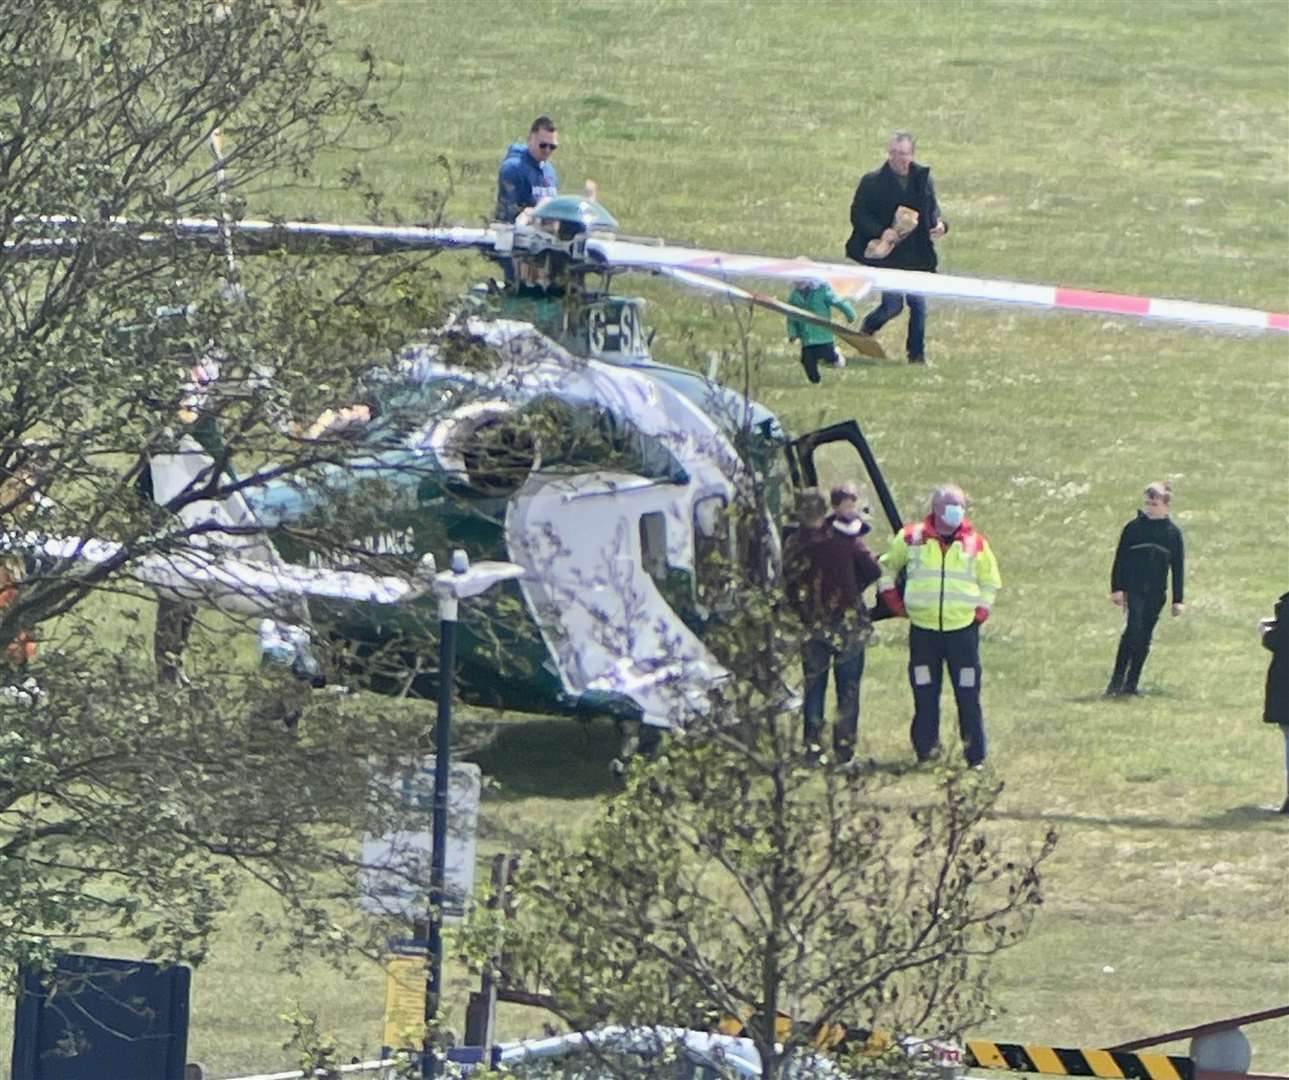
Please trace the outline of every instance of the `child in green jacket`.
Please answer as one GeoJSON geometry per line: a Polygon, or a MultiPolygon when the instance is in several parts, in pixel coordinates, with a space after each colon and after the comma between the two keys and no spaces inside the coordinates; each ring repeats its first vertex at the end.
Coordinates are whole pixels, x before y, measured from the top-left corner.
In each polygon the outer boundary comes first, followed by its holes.
{"type": "MultiPolygon", "coordinates": [[[[788,339],[801,341],[801,363],[810,382],[814,384],[820,383],[819,362],[825,360],[834,367],[844,367],[844,361],[836,351],[833,332],[827,328],[790,316],[787,320],[788,339]]],[[[831,310],[835,306],[850,322],[855,319],[855,311],[849,302],[839,299],[828,284],[801,280],[787,299],[788,304],[801,308],[826,319],[832,319],[831,310]]]]}

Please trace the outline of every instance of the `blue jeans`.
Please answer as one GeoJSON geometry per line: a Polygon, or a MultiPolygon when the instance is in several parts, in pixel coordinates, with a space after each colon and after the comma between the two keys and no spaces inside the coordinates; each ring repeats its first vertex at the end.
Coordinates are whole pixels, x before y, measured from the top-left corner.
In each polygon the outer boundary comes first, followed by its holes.
{"type": "Polygon", "coordinates": [[[878,307],[868,314],[863,321],[862,332],[873,335],[892,319],[900,314],[907,299],[909,318],[906,347],[908,359],[923,360],[925,356],[925,331],[927,312],[926,301],[923,296],[911,293],[883,292],[878,307]]]}
{"type": "Polygon", "coordinates": [[[824,721],[824,704],[829,668],[833,668],[838,712],[833,735],[833,744],[837,760],[844,762],[852,759],[857,737],[860,701],[860,684],[864,669],[865,657],[862,639],[843,631],[835,633],[815,633],[802,644],[804,710],[804,741],[807,749],[820,745],[824,721]]]}
{"type": "Polygon", "coordinates": [[[967,764],[973,766],[985,761],[986,743],[980,694],[982,671],[979,655],[979,625],[973,623],[961,629],[943,632],[911,626],[909,637],[910,654],[909,677],[916,707],[910,734],[918,760],[927,760],[939,746],[940,702],[943,668],[948,665],[958,712],[958,724],[967,764]]]}

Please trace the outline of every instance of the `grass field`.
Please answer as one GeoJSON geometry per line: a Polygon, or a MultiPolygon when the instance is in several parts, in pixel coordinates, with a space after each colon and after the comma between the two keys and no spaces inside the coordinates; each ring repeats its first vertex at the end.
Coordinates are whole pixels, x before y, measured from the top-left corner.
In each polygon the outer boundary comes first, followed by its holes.
{"type": "MultiPolygon", "coordinates": [[[[992,763],[1006,784],[996,828],[1023,838],[1052,821],[1062,833],[1034,934],[997,964],[998,1016],[972,1034],[999,1039],[1098,1046],[1289,1002],[1289,820],[1269,812],[1285,795],[1280,733],[1259,723],[1265,659],[1254,623],[1289,586],[1289,337],[1215,334],[1090,316],[1060,316],[932,303],[927,371],[896,362],[856,363],[808,387],[775,317],[757,315],[751,337],[762,358],[755,393],[795,431],[854,416],[863,424],[907,518],[940,479],[962,483],[1000,559],[1005,586],[984,636],[985,700],[992,763]],[[1139,701],[1102,700],[1120,623],[1106,595],[1112,548],[1146,481],[1168,476],[1188,548],[1187,613],[1160,625],[1139,701]]],[[[452,167],[449,220],[476,223],[490,214],[500,153],[542,111],[561,125],[560,177],[569,191],[591,175],[624,232],[740,251],[839,259],[856,178],[879,164],[891,129],[913,128],[953,230],[941,246],[942,271],[1289,310],[1289,3],[1275,2],[791,3],[535,3],[331,0],[324,12],[345,46],[370,45],[382,59],[399,136],[360,154],[364,174],[412,221],[452,167]]],[[[375,968],[283,976],[236,919],[195,976],[190,1055],[223,1074],[289,1066],[277,1014],[296,1004],[316,1011],[347,1054],[369,1055],[379,1047],[383,984],[375,968]]],[[[485,809],[485,850],[513,849],[537,829],[587,820],[607,790],[610,728],[512,717],[480,762],[498,784],[485,809]]],[[[884,762],[905,759],[910,708],[901,628],[887,623],[868,656],[861,751],[884,762]]],[[[661,359],[703,362],[734,336],[728,314],[644,282],[661,359]]],[[[354,155],[326,161],[316,188],[266,193],[263,208],[326,216],[358,213],[337,182],[354,155]]],[[[1250,1029],[1258,1071],[1289,1071],[1289,1019],[1250,1029]]],[[[503,1012],[503,1035],[538,1032],[541,1015],[503,1012]]],[[[440,260],[452,286],[483,273],[481,263],[440,260]]],[[[459,1027],[467,980],[454,972],[450,1015],[459,1027]]],[[[902,356],[902,320],[882,334],[892,355],[902,356]]],[[[849,468],[834,456],[829,480],[849,468]]]]}

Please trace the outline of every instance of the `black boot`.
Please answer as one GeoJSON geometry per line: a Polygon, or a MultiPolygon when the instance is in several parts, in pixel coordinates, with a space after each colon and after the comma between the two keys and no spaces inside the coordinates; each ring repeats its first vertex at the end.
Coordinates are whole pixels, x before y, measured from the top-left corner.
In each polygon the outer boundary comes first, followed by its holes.
{"type": "Polygon", "coordinates": [[[1105,692],[1105,696],[1120,696],[1124,690],[1124,677],[1129,665],[1130,655],[1130,646],[1124,634],[1118,645],[1112,676],[1105,692]]]}
{"type": "Polygon", "coordinates": [[[1147,653],[1143,652],[1132,657],[1124,680],[1122,694],[1129,696],[1139,696],[1138,684],[1139,679],[1146,657],[1147,653]]]}

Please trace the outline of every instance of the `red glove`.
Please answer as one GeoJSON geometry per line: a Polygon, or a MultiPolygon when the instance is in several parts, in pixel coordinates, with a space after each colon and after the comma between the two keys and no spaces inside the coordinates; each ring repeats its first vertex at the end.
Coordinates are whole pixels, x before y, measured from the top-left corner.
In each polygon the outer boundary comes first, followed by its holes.
{"type": "Polygon", "coordinates": [[[975,610],[975,623],[982,624],[988,619],[991,610],[987,607],[979,606],[975,610]]]}
{"type": "Polygon", "coordinates": [[[905,606],[897,588],[890,588],[881,592],[880,596],[889,611],[896,616],[902,616],[906,614],[905,606]]]}

